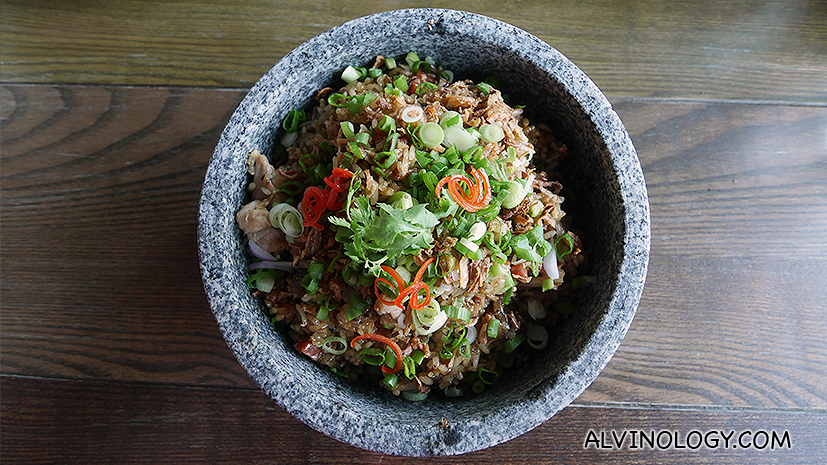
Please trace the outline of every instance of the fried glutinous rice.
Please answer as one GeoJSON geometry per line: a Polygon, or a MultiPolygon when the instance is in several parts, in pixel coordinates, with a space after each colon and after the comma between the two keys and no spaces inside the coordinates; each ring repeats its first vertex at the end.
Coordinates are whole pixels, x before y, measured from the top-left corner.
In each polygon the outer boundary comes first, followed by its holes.
{"type": "Polygon", "coordinates": [[[576,309],[577,301],[593,278],[575,275],[585,261],[580,239],[563,224],[561,185],[545,172],[535,170],[534,160],[552,170],[566,154],[566,147],[554,138],[546,125],[531,125],[521,109],[507,106],[495,82],[453,81],[453,74],[411,53],[396,60],[379,56],[370,69],[347,67],[341,76],[345,87],[321,89],[310,113],[293,109],[282,123],[285,135],[267,157],[256,150],[248,155],[250,201],[236,215],[254,254],[247,286],[265,303],[274,324],[285,326],[298,351],[344,377],[369,380],[411,400],[421,400],[436,388],[451,397],[481,391],[498,380],[503,369],[522,362],[549,342],[547,329],[576,309]]]}

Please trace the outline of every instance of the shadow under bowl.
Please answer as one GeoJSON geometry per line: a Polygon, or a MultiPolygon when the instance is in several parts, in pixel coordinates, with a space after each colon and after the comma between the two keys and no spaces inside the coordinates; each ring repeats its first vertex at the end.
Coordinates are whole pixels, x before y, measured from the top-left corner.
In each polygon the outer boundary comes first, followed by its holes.
{"type": "Polygon", "coordinates": [[[584,73],[555,49],[532,35],[506,23],[472,13],[437,9],[413,9],[391,11],[355,19],[316,36],[289,53],[254,85],[225,128],[207,170],[199,210],[199,249],[204,286],[212,309],[227,342],[241,364],[268,395],[292,415],[317,430],[340,441],[378,452],[410,456],[453,455],[482,449],[510,440],[545,422],[584,391],[611,358],[629,328],[640,299],[647,271],[650,236],[649,208],[645,183],[637,155],[623,125],[606,98],[584,73]],[[490,75],[499,76],[501,89],[512,105],[524,103],[531,122],[547,124],[571,152],[560,168],[566,178],[564,207],[580,234],[589,260],[589,273],[598,278],[570,318],[550,332],[550,342],[524,369],[511,371],[482,395],[455,399],[433,397],[413,404],[378,388],[354,385],[296,353],[290,340],[271,325],[260,302],[251,297],[245,283],[248,264],[235,214],[246,199],[246,157],[255,148],[267,154],[279,135],[279,125],[290,109],[310,106],[316,91],[335,83],[346,65],[370,66],[376,55],[399,56],[411,51],[430,56],[460,77],[479,80],[490,75]]]}

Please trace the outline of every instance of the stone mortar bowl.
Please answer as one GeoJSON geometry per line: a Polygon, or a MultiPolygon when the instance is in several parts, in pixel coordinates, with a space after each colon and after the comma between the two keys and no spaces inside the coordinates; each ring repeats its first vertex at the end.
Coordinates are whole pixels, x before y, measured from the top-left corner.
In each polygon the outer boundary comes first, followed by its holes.
{"type": "Polygon", "coordinates": [[[533,429],[567,406],[592,383],[617,349],[629,327],[641,297],[648,264],[650,237],[649,207],[644,179],[636,152],[619,117],[594,83],[562,54],[533,35],[501,21],[471,13],[438,9],[410,9],[390,11],[356,19],[316,36],[286,55],[255,84],[227,124],[207,170],[199,210],[199,250],[202,276],[209,302],[225,339],[243,367],[270,397],[295,417],[327,436],[368,450],[406,456],[427,456],[461,454],[497,445],[533,429]],[[535,123],[545,122],[568,147],[571,155],[563,164],[565,208],[581,235],[589,260],[588,273],[597,277],[577,312],[550,332],[550,342],[523,370],[513,370],[481,395],[455,399],[433,396],[423,402],[412,403],[376,387],[352,384],[296,352],[290,339],[272,326],[262,306],[245,287],[248,261],[234,215],[246,199],[246,155],[256,148],[266,154],[281,135],[279,125],[290,109],[310,106],[317,90],[337,82],[346,65],[370,66],[376,55],[399,56],[411,51],[430,56],[459,76],[476,80],[497,75],[510,104],[526,103],[527,116],[535,123]]]}

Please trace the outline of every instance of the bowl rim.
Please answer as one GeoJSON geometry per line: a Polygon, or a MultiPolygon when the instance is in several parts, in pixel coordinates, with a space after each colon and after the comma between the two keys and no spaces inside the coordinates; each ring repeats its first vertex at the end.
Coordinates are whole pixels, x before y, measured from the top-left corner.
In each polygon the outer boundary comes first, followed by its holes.
{"type": "MultiPolygon", "coordinates": [[[[618,171],[625,220],[623,257],[609,307],[595,331],[608,331],[620,336],[610,344],[596,344],[592,338],[564,372],[587,382],[574,388],[547,389],[529,401],[538,412],[538,420],[513,424],[506,417],[520,410],[506,411],[487,419],[486,426],[494,429],[472,444],[443,442],[433,447],[434,438],[430,433],[418,435],[414,429],[407,430],[411,436],[400,442],[380,443],[370,434],[353,434],[364,429],[361,419],[346,415],[337,416],[336,421],[345,424],[333,424],[313,410],[330,406],[306,405],[294,394],[281,391],[278,383],[288,382],[289,378],[265,379],[270,368],[264,366],[259,354],[248,349],[255,340],[257,329],[237,326],[227,312],[235,305],[224,296],[227,274],[215,272],[216,262],[229,266],[229,258],[214,255],[215,247],[223,243],[235,224],[207,225],[205,219],[227,205],[215,202],[208,194],[220,191],[222,187],[216,180],[222,158],[235,139],[224,130],[209,163],[199,205],[198,249],[203,283],[210,305],[225,339],[239,362],[270,397],[289,413],[314,429],[342,442],[377,452],[411,456],[452,455],[479,450],[502,443],[525,433],[546,421],[580,395],[603,369],[617,349],[630,326],[640,300],[647,272],[651,234],[648,199],[640,162],[627,132],[608,100],[583,71],[550,45],[530,33],[502,21],[471,12],[434,8],[409,8],[376,13],[351,20],[334,27],[306,41],[284,56],[252,87],[230,119],[228,127],[246,111],[253,96],[264,91],[267,78],[289,69],[329,41],[353,31],[392,20],[415,18],[434,18],[445,21],[472,22],[485,26],[462,31],[488,43],[494,38],[476,31],[495,31],[509,37],[510,43],[520,42],[519,56],[535,65],[558,82],[580,105],[604,138],[611,138],[613,143],[606,145],[616,168],[621,163],[625,168],[618,171]],[[537,62],[536,50],[555,56],[554,63],[537,62]],[[556,78],[563,69],[573,78],[565,82],[556,78]],[[422,446],[430,441],[431,447],[422,446]]],[[[458,426],[469,430],[481,426],[468,424],[458,426]]]]}

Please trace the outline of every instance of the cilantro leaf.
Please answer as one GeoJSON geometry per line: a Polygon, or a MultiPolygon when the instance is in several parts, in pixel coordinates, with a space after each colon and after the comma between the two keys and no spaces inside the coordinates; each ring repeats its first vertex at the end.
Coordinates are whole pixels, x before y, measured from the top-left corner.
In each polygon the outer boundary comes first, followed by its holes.
{"type": "Polygon", "coordinates": [[[347,203],[346,218],[332,217],[330,221],[340,227],[335,240],[343,243],[345,254],[353,260],[365,266],[371,273],[378,274],[382,264],[404,253],[414,253],[421,249],[430,248],[433,244],[432,230],[438,222],[438,218],[426,208],[426,204],[419,204],[407,209],[396,209],[384,203],[379,203],[376,208],[371,207],[369,200],[366,196],[359,196],[353,199],[351,190],[347,203]]]}

